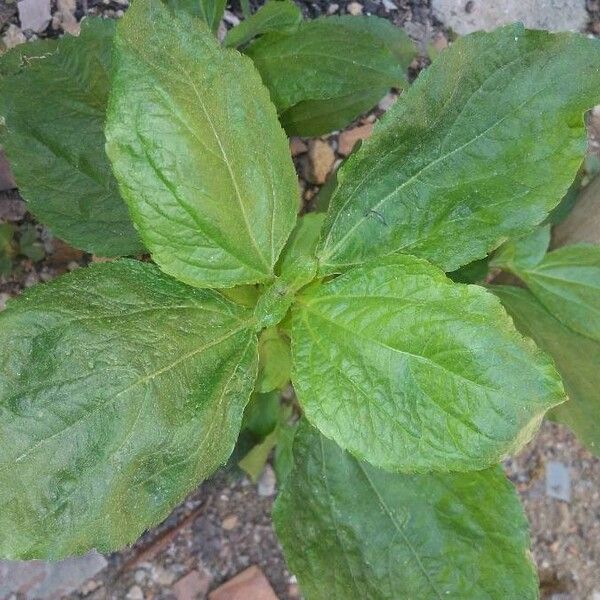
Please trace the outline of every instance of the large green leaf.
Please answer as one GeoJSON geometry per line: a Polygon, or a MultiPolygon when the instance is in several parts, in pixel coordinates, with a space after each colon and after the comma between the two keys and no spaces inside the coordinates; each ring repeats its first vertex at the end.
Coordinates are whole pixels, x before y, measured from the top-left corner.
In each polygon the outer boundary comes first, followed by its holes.
{"type": "Polygon", "coordinates": [[[441,271],[421,259],[405,255],[384,259],[359,267],[327,283],[312,285],[299,295],[292,328],[293,373],[292,380],[307,418],[325,434],[360,458],[389,470],[413,472],[481,469],[490,466],[526,443],[537,429],[545,411],[564,400],[561,383],[550,361],[529,341],[520,337],[497,299],[483,288],[453,283],[441,271]]]}
{"type": "Polygon", "coordinates": [[[249,42],[253,38],[258,35],[273,31],[286,31],[290,32],[296,29],[302,19],[302,14],[300,10],[292,0],[268,0],[265,4],[258,9],[256,13],[243,20],[239,25],[229,30],[223,42],[226,47],[239,47],[249,42]]]}
{"type": "Polygon", "coordinates": [[[600,342],[577,333],[552,316],[527,290],[509,286],[494,286],[490,288],[498,295],[520,331],[534,339],[538,345],[552,356],[565,385],[569,400],[552,411],[554,416],[571,427],[581,441],[587,445],[595,454],[600,455],[600,426],[598,417],[600,413],[600,342]]]}
{"type": "Polygon", "coordinates": [[[257,371],[257,343],[250,312],[214,292],[192,289],[164,275],[153,265],[131,261],[95,265],[28,291],[0,314],[0,505],[0,556],[7,558],[59,558],[96,548],[106,552],[132,542],[147,528],[160,522],[185,495],[227,459],[233,448],[257,371]]]}
{"type": "Polygon", "coordinates": [[[338,272],[353,264],[399,251],[425,257],[449,272],[486,254],[508,238],[529,232],[560,201],[579,169],[587,143],[582,113],[600,100],[600,41],[569,33],[561,34],[525,30],[518,23],[489,33],[479,32],[458,40],[433,63],[403,95],[375,128],[372,136],[341,166],[319,249],[323,273],[338,272]]]}
{"type": "Polygon", "coordinates": [[[273,277],[273,266],[294,224],[298,197],[298,186],[286,139],[268,95],[249,59],[232,50],[223,50],[202,21],[180,13],[172,18],[159,0],[137,0],[119,24],[116,39],[115,71],[107,124],[108,153],[123,193],[143,239],[161,269],[185,282],[200,287],[224,287],[267,280],[273,277]]]}
{"type": "Polygon", "coordinates": [[[512,271],[525,281],[530,290],[552,315],[576,332],[600,342],[600,246],[582,244],[580,245],[566,246],[548,253],[541,262],[530,267],[523,265],[513,265],[512,271]]]}
{"type": "Polygon", "coordinates": [[[391,474],[358,461],[303,422],[296,434],[293,450],[294,466],[273,510],[276,529],[291,568],[297,576],[307,600],[387,600],[406,599],[423,600],[449,598],[464,600],[532,600],[538,598],[536,574],[528,554],[529,542],[526,520],[516,494],[499,467],[473,473],[410,475],[391,474]]]}
{"type": "Polygon", "coordinates": [[[415,54],[414,48],[405,33],[385,20],[374,17],[360,17],[345,16],[321,18],[301,23],[297,30],[291,34],[267,33],[245,50],[261,74],[277,107],[282,123],[290,135],[317,135],[344,127],[360,114],[369,109],[392,87],[405,85],[405,71],[415,54]]]}
{"type": "Polygon", "coordinates": [[[2,128],[2,143],[10,159],[12,169],[23,197],[27,200],[29,209],[58,236],[75,246],[102,256],[134,254],[143,248],[131,222],[127,208],[120,196],[104,148],[105,140],[103,131],[109,87],[114,20],[88,18],[83,22],[80,37],[67,35],[57,42],[42,41],[17,47],[2,58],[2,77],[0,81],[0,111],[7,126],[2,128]]]}

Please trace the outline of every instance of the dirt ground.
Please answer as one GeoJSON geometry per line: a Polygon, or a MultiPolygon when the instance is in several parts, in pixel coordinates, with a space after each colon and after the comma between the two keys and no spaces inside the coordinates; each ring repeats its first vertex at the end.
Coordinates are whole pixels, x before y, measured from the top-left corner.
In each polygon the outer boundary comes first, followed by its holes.
{"type": "MultiPolygon", "coordinates": [[[[176,599],[174,584],[190,571],[198,571],[205,590],[211,590],[250,565],[259,565],[281,600],[301,598],[295,579],[286,567],[270,523],[270,512],[275,492],[267,472],[260,488],[253,484],[238,470],[234,468],[221,472],[203,484],[159,527],[147,533],[133,548],[107,556],[108,566],[68,598],[147,600],[176,599]]],[[[522,452],[505,463],[507,474],[516,485],[531,523],[532,552],[539,569],[542,597],[557,600],[600,600],[600,461],[585,450],[565,427],[547,422],[536,439],[522,452]],[[560,493],[553,492],[551,476],[557,466],[571,481],[562,480],[560,493]]],[[[21,256],[15,263],[12,274],[0,277],[0,310],[6,300],[26,287],[49,280],[66,271],[84,266],[96,258],[70,248],[32,220],[16,190],[0,191],[0,222],[10,222],[19,232],[35,230],[34,246],[43,258],[21,256]]],[[[402,0],[393,3],[394,10],[386,9],[386,2],[363,0],[360,4],[364,14],[376,14],[404,27],[417,43],[423,55],[413,66],[413,75],[427,63],[426,50],[433,44],[436,49],[443,49],[451,35],[433,16],[429,2],[402,0]]],[[[340,140],[334,136],[326,140],[329,150],[323,147],[321,155],[302,141],[295,141],[296,163],[300,174],[304,200],[309,208],[319,185],[315,176],[314,160],[325,160],[329,169],[340,160],[340,140]]],[[[125,0],[88,0],[76,4],[74,15],[77,20],[87,13],[119,16],[125,7],[125,0]]],[[[352,2],[298,2],[307,17],[350,12],[352,2]]],[[[4,35],[11,24],[18,24],[15,3],[0,2],[0,36],[4,35]]],[[[590,16],[589,32],[600,34],[600,1],[592,0],[587,5],[590,16]]],[[[55,35],[63,30],[57,20],[43,35],[55,35]]],[[[235,4],[231,9],[233,15],[238,14],[235,4]]],[[[372,116],[362,121],[368,126],[372,116]]]]}

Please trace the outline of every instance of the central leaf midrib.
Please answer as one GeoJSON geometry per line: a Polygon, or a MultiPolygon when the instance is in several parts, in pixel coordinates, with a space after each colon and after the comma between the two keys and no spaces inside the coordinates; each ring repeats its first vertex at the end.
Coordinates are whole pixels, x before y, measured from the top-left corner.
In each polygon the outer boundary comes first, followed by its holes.
{"type": "Polygon", "coordinates": [[[419,568],[422,572],[426,581],[439,600],[443,600],[443,596],[437,588],[425,567],[419,555],[401,526],[397,522],[392,512],[374,484],[360,460],[354,459],[356,463],[368,484],[377,497],[378,501],[397,532],[399,533],[412,555],[419,568]]]}

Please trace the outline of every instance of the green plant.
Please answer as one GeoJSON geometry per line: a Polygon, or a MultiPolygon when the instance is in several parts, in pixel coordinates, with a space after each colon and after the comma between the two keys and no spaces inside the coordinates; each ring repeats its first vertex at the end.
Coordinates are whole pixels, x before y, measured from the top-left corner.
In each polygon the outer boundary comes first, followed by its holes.
{"type": "MultiPolygon", "coordinates": [[[[328,214],[299,217],[297,182],[280,119],[289,119],[287,102],[305,103],[300,111],[322,109],[324,98],[314,103],[274,92],[279,84],[249,58],[220,46],[204,23],[179,11],[170,14],[158,0],[136,0],[116,29],[106,127],[108,159],[136,230],[156,265],[129,259],[93,265],[27,291],[0,314],[0,440],[0,553],[9,558],[59,558],[95,547],[104,552],[132,542],[231,456],[253,388],[266,394],[286,383],[291,339],[291,378],[304,417],[296,430],[285,410],[271,418],[260,407],[247,409],[244,424],[265,439],[261,461],[276,437],[281,490],[274,512],[276,528],[290,564],[308,598],[536,598],[537,580],[529,558],[526,522],[516,496],[497,463],[533,437],[545,412],[567,399],[552,360],[517,331],[496,296],[481,286],[455,283],[445,275],[534,230],[564,195],[579,169],[585,149],[584,111],[600,99],[600,42],[575,35],[528,31],[517,25],[460,39],[431,65],[377,126],[371,138],[342,165],[330,190],[328,214]]],[[[518,273],[536,294],[541,263],[519,258],[530,253],[504,246],[493,259],[518,273]]],[[[19,61],[17,79],[62,58],[70,65],[88,59],[67,49],[19,61]]],[[[6,147],[14,161],[23,148],[13,141],[16,103],[3,85],[6,147]]],[[[596,300],[584,284],[570,291],[588,305],[596,300]]],[[[72,166],[68,137],[56,155],[72,166]]],[[[556,293],[545,304],[548,314],[563,307],[556,293]]],[[[97,124],[104,114],[104,99],[87,122],[97,124]]],[[[106,27],[97,23],[84,28],[83,40],[106,27]]],[[[581,320],[568,310],[568,327],[577,331],[581,320]]],[[[251,403],[274,407],[269,397],[256,395],[251,403]]],[[[50,138],[36,129],[35,134],[45,149],[50,138]]],[[[267,46],[267,34],[248,48],[267,46]]],[[[25,160],[14,174],[25,177],[25,160]]]]}

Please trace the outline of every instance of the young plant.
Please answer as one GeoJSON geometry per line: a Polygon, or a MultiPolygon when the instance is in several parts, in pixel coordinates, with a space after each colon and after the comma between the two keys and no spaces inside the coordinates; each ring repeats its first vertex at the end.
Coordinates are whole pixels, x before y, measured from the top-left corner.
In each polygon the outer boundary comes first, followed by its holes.
{"type": "MultiPolygon", "coordinates": [[[[161,521],[187,493],[229,459],[253,388],[266,392],[287,380],[284,347],[291,338],[291,379],[304,416],[294,436],[292,461],[288,444],[281,449],[282,488],[273,514],[278,535],[307,598],[536,598],[537,591],[524,514],[498,462],[531,439],[546,411],[567,399],[552,360],[518,332],[495,295],[480,286],[455,283],[446,274],[533,230],[559,202],[577,173],[585,148],[584,112],[600,99],[600,42],[580,36],[529,31],[518,25],[462,38],[436,60],[377,125],[371,138],[343,164],[332,187],[327,214],[297,218],[298,186],[276,106],[276,84],[249,56],[221,47],[203,21],[166,7],[158,0],[136,0],[117,27],[106,126],[108,159],[138,236],[156,264],[127,259],[96,264],[27,291],[0,314],[0,440],[0,553],[7,558],[59,558],[94,548],[107,552],[134,541],[145,529],[161,521]]],[[[76,162],[66,145],[53,153],[70,167],[76,162]]],[[[20,73],[46,64],[41,56],[20,73]]],[[[36,132],[41,147],[48,148],[48,138],[36,132]]],[[[74,115],[88,110],[73,102],[74,115]]]]}

